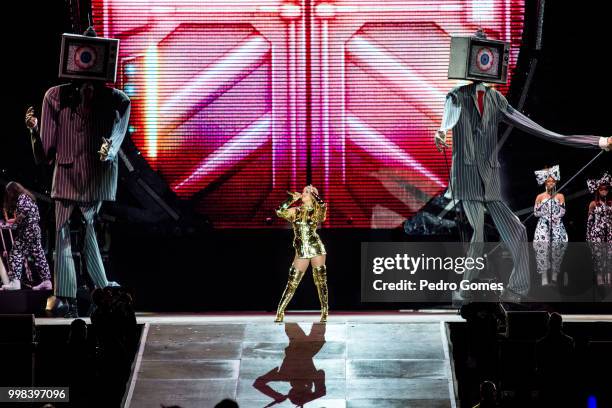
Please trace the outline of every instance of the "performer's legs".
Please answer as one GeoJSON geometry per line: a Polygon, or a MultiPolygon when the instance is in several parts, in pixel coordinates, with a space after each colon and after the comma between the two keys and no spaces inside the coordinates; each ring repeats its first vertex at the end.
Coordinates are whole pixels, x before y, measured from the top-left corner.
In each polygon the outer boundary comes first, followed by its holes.
{"type": "Polygon", "coordinates": [[[320,322],[327,322],[328,312],[328,295],[327,278],[325,260],[326,262],[326,255],[321,255],[311,259],[311,263],[313,268],[313,279],[317,289],[321,307],[321,315],[320,322]]]}
{"type": "Polygon", "coordinates": [[[487,207],[496,226],[503,242],[507,244],[512,254],[514,265],[508,284],[507,289],[519,295],[526,295],[529,290],[529,254],[527,246],[527,238],[526,229],[519,219],[510,209],[506,204],[501,201],[492,201],[486,203],[487,207]]]}
{"type": "MultiPolygon", "coordinates": [[[[558,281],[558,276],[560,272],[561,266],[566,248],[567,248],[567,242],[553,242],[553,252],[552,257],[553,261],[552,270],[552,281],[558,281]]],[[[564,284],[566,284],[565,279],[568,276],[564,275],[564,284]]]]}
{"type": "Polygon", "coordinates": [[[610,287],[612,284],[612,242],[606,242],[606,269],[607,283],[610,287]]]}
{"type": "Polygon", "coordinates": [[[601,243],[593,241],[588,241],[588,245],[590,249],[592,254],[593,268],[593,273],[596,275],[597,285],[603,285],[603,265],[602,258],[601,243]]]}
{"type": "Polygon", "coordinates": [[[9,255],[8,262],[9,269],[8,272],[8,276],[10,281],[20,281],[22,273],[24,267],[25,257],[25,251],[24,244],[19,238],[13,241],[13,246],[9,255]]]}
{"type": "Polygon", "coordinates": [[[293,263],[290,268],[287,284],[278,306],[275,322],[282,322],[284,318],[284,313],[286,308],[293,296],[307,268],[309,263],[308,259],[297,258],[296,256],[293,263]]]}
{"type": "Polygon", "coordinates": [[[76,273],[71,248],[69,219],[76,203],[72,201],[57,200],[55,203],[56,233],[55,275],[55,295],[59,297],[71,298],[75,299],[77,290],[76,273]]]}
{"type": "Polygon", "coordinates": [[[462,205],[473,231],[472,237],[470,242],[484,242],[484,212],[485,208],[484,203],[480,201],[466,200],[461,200],[462,205]]]}
{"type": "Polygon", "coordinates": [[[550,245],[548,241],[534,241],[533,245],[535,252],[537,268],[537,272],[541,277],[542,282],[542,286],[548,285],[549,253],[549,247],[550,245]]]}
{"type": "Polygon", "coordinates": [[[28,244],[28,251],[34,259],[34,266],[42,282],[50,280],[50,273],[49,266],[42,247],[41,240],[41,231],[39,225],[36,224],[29,227],[28,236],[30,240],[28,244]]]}
{"type": "Polygon", "coordinates": [[[94,284],[99,288],[103,288],[109,285],[108,284],[96,236],[94,224],[94,218],[101,206],[101,202],[94,202],[92,203],[80,203],[79,207],[85,219],[86,225],[84,248],[84,254],[88,272],[94,284]]]}
{"type": "MultiPolygon", "coordinates": [[[[471,258],[483,257],[484,243],[484,203],[480,201],[462,200],[461,202],[473,232],[468,251],[467,256],[471,258]]],[[[468,268],[464,274],[464,279],[471,281],[478,278],[479,270],[475,268],[468,268]]],[[[466,291],[461,291],[461,295],[465,297],[469,295],[466,291]]]]}
{"type": "Polygon", "coordinates": [[[4,265],[4,261],[0,258],[0,285],[8,284],[9,282],[8,273],[4,265]]]}

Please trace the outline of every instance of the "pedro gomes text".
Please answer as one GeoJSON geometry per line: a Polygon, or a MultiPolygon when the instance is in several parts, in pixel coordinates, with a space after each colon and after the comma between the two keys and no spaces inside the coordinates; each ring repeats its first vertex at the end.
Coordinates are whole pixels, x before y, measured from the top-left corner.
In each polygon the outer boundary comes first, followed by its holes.
{"type": "MultiPolygon", "coordinates": [[[[422,254],[416,257],[405,254],[397,254],[393,257],[374,257],[372,264],[372,272],[376,275],[380,275],[387,271],[396,270],[405,272],[414,275],[420,271],[452,271],[458,274],[462,274],[467,270],[475,270],[482,271],[485,267],[485,259],[481,257],[452,257],[426,256],[422,254]]],[[[385,282],[381,279],[375,279],[373,283],[373,289],[379,291],[393,290],[391,291],[409,291],[425,290],[434,291],[453,291],[459,289],[492,291],[503,290],[503,283],[491,282],[471,282],[462,279],[458,284],[454,282],[446,282],[442,280],[434,281],[423,279],[416,281],[404,279],[394,282],[385,282]]]]}

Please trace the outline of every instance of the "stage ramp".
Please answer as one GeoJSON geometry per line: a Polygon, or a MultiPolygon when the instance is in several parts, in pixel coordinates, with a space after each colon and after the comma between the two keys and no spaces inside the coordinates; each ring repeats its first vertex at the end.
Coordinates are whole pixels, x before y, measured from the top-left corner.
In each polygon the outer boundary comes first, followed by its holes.
{"type": "Polygon", "coordinates": [[[158,324],[146,322],[140,348],[125,398],[125,406],[132,408],[178,405],[184,408],[212,407],[223,398],[235,399],[241,407],[371,407],[440,408],[455,407],[454,387],[445,322],[383,323],[348,322],[323,324],[308,322],[294,322],[279,324],[258,321],[250,323],[158,324]]]}

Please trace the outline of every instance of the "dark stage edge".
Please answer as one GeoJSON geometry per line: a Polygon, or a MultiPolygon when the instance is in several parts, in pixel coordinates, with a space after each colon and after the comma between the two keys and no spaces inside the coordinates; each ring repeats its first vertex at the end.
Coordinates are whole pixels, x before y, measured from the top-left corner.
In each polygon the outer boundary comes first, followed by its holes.
{"type": "MultiPolygon", "coordinates": [[[[281,381],[267,383],[274,389],[286,395],[290,387],[288,381],[312,380],[317,374],[303,368],[314,365],[314,370],[324,370],[325,395],[304,405],[304,407],[406,407],[410,408],[433,407],[456,407],[455,392],[456,388],[452,362],[447,323],[464,321],[458,314],[439,311],[377,312],[333,313],[326,325],[319,325],[317,313],[287,313],[285,325],[273,323],[274,316],[270,313],[138,314],[138,320],[144,327],[139,350],[125,398],[125,407],[135,408],[177,404],[184,408],[213,406],[223,398],[236,399],[241,407],[295,407],[289,400],[270,406],[274,400],[253,387],[257,378],[284,364],[286,374],[281,381]],[[293,338],[289,352],[291,359],[286,359],[286,347],[290,344],[289,335],[293,338]],[[320,336],[303,337],[314,332],[320,336]],[[319,350],[311,360],[312,351],[319,350]]],[[[566,315],[563,321],[572,322],[612,321],[612,315],[566,315]]],[[[37,325],[69,324],[71,320],[39,318],[37,325]]]]}

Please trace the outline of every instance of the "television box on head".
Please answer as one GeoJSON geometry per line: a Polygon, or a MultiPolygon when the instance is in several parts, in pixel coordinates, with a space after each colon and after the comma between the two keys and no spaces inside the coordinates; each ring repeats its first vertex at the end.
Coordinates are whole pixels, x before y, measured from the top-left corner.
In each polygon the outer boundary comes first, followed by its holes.
{"type": "Polygon", "coordinates": [[[118,56],[119,40],[115,39],[85,36],[65,33],[62,37],[59,73],[60,78],[91,80],[97,80],[107,82],[115,82],[116,76],[118,56]]]}
{"type": "Polygon", "coordinates": [[[489,40],[483,37],[475,36],[469,37],[451,37],[450,60],[448,74],[448,79],[458,79],[496,83],[506,83],[509,58],[509,43],[493,40],[489,40]]]}

